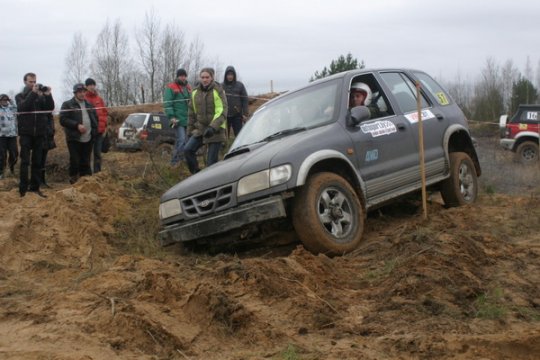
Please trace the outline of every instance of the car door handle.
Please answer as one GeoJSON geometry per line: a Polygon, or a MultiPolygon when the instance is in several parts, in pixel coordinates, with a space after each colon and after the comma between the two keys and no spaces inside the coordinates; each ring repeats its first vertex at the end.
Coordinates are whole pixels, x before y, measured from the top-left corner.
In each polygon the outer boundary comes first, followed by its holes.
{"type": "Polygon", "coordinates": [[[435,115],[438,120],[443,120],[444,118],[445,117],[441,114],[437,114],[435,115]]]}
{"type": "Polygon", "coordinates": [[[399,130],[402,131],[406,130],[406,127],[404,123],[397,123],[396,125],[399,130]]]}

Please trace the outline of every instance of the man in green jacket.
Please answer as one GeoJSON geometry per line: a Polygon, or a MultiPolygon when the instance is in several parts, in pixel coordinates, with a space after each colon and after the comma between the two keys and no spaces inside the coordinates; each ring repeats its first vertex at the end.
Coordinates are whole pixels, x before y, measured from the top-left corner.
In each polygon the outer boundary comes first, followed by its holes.
{"type": "Polygon", "coordinates": [[[203,68],[199,73],[200,83],[193,92],[191,102],[189,103],[188,122],[187,132],[190,137],[184,149],[186,161],[190,172],[194,174],[199,171],[199,167],[196,155],[197,150],[205,144],[208,146],[207,153],[207,167],[218,161],[219,151],[226,139],[225,131],[226,129],[227,99],[224,90],[219,84],[214,81],[214,70],[211,68],[203,68]]]}
{"type": "Polygon", "coordinates": [[[186,128],[188,121],[188,104],[191,94],[191,88],[187,81],[187,73],[185,69],[181,68],[176,71],[176,80],[168,84],[167,85],[164,91],[163,99],[164,103],[164,110],[170,121],[170,126],[177,130],[176,135],[175,148],[172,155],[171,164],[173,166],[177,165],[184,155],[184,147],[186,140],[186,128]]]}

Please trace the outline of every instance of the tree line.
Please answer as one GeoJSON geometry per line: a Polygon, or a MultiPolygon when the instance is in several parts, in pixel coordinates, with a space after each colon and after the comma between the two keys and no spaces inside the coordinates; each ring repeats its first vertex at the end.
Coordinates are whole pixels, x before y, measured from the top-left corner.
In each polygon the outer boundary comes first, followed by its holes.
{"type": "MultiPolygon", "coordinates": [[[[500,66],[492,57],[488,57],[478,79],[465,79],[459,74],[452,79],[436,79],[446,87],[450,94],[468,118],[480,121],[497,121],[501,114],[513,114],[520,104],[532,104],[540,102],[539,92],[540,84],[540,59],[537,65],[536,76],[533,71],[530,58],[527,57],[524,73],[520,72],[512,60],[508,60],[500,66]]],[[[312,81],[343,71],[355,69],[361,69],[365,67],[364,61],[359,61],[349,53],[332,60],[329,66],[325,66],[322,70],[316,71],[310,79],[312,81]]]]}
{"type": "Polygon", "coordinates": [[[161,101],[164,86],[175,78],[176,70],[181,67],[186,69],[190,83],[194,84],[199,70],[209,64],[216,69],[216,79],[220,75],[222,67],[217,57],[213,59],[204,56],[204,45],[198,37],[188,42],[183,31],[174,23],[163,24],[154,11],[145,12],[144,22],[132,34],[135,40],[134,45],[130,44],[130,37],[119,19],[112,21],[108,19],[91,46],[80,32],[74,34],[71,45],[65,58],[65,67],[63,83],[64,91],[69,94],[73,85],[83,81],[88,77],[92,77],[101,85],[100,93],[109,106],[161,101]]]}

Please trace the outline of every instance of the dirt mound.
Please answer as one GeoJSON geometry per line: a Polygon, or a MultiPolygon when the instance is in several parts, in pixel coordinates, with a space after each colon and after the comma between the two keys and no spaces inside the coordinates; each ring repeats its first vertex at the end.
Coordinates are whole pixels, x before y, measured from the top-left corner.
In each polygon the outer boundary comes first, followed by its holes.
{"type": "MultiPolygon", "coordinates": [[[[0,187],[0,359],[262,359],[391,359],[395,358],[444,359],[535,359],[540,350],[540,197],[537,192],[525,192],[519,197],[484,191],[474,206],[445,210],[438,196],[433,195],[428,207],[429,218],[424,222],[419,215],[420,205],[416,196],[369,214],[364,242],[353,253],[335,258],[308,253],[299,243],[256,248],[234,254],[178,254],[175,248],[157,249],[157,201],[162,187],[179,176],[153,162],[147,153],[107,153],[103,172],[71,186],[66,183],[64,173],[58,172],[45,200],[31,193],[20,199],[15,178],[4,179],[0,187]]],[[[56,154],[51,160],[60,170],[65,167],[66,155],[56,154]]]]}

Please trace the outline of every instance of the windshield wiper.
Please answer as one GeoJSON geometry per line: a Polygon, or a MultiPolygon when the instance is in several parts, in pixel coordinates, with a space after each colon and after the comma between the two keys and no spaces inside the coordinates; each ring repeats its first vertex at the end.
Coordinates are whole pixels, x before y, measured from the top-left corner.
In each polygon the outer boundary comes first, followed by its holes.
{"type": "Polygon", "coordinates": [[[306,130],[306,127],[297,127],[293,128],[279,131],[273,134],[266,137],[262,140],[260,141],[270,141],[280,137],[289,135],[300,132],[306,130]]]}

